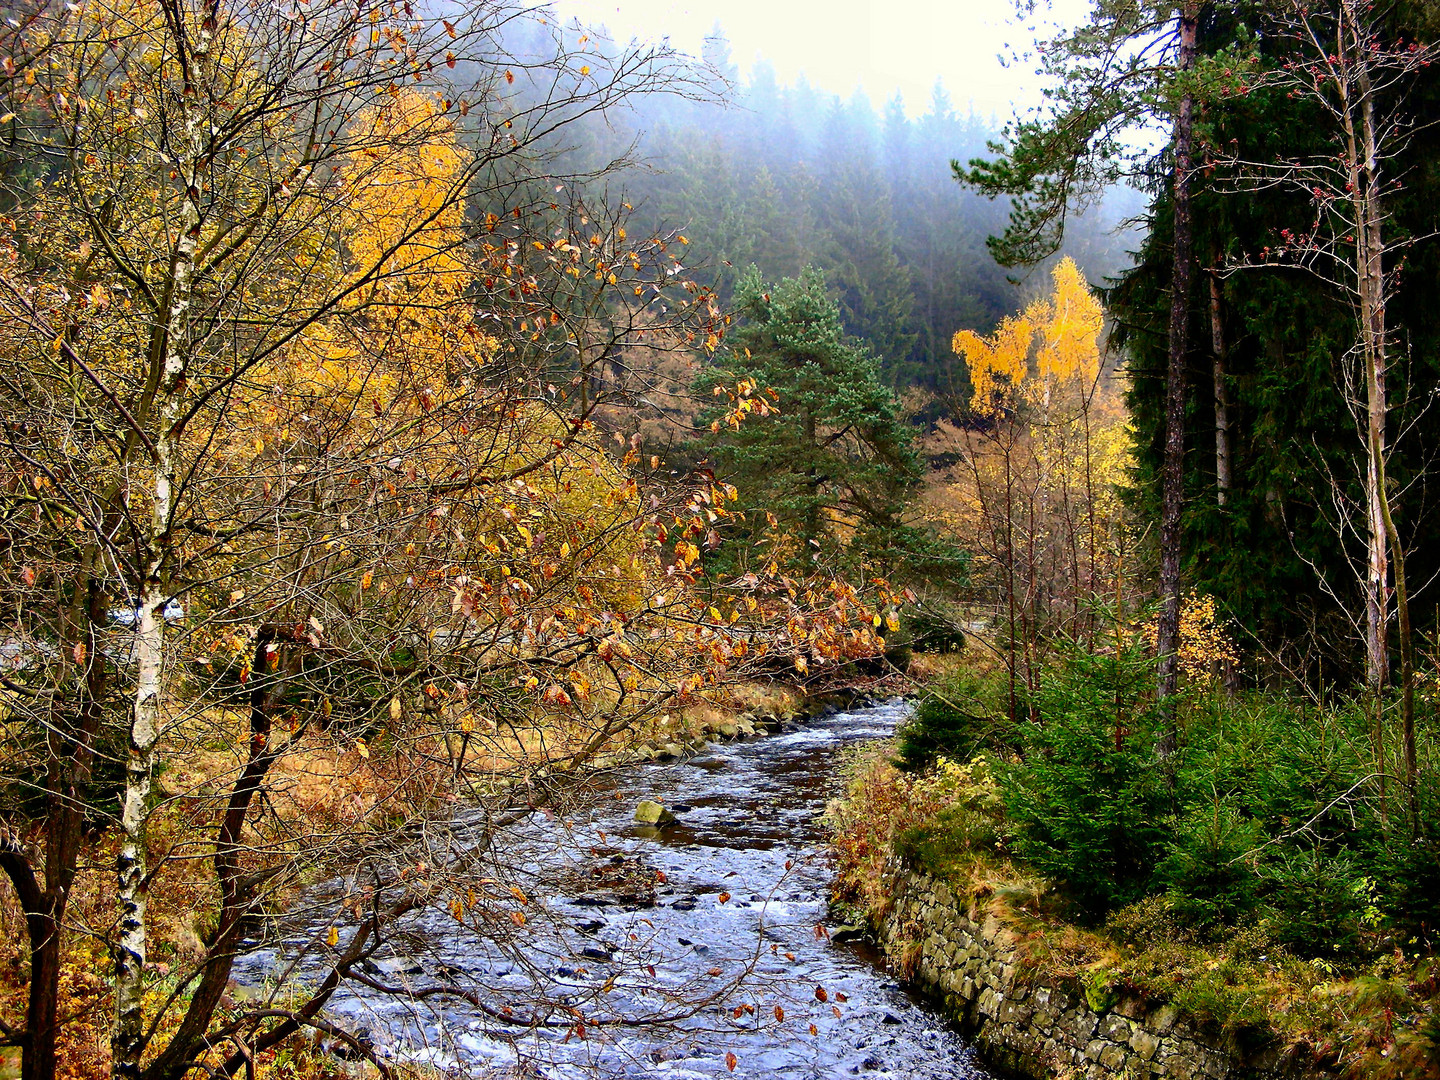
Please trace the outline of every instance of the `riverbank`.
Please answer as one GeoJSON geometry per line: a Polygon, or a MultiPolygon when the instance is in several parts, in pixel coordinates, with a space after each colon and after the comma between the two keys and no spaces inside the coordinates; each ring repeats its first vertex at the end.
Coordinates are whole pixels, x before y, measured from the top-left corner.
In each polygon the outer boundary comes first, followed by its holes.
{"type": "Polygon", "coordinates": [[[974,1042],[987,1064],[1006,1073],[1035,1080],[1076,1077],[1092,1080],[1202,1080],[1318,1080],[1339,1076],[1339,1071],[1273,1044],[1249,1047],[1169,1003],[1146,998],[1112,982],[1098,970],[1089,978],[1059,978],[1047,972],[1024,947],[1023,932],[930,874],[896,865],[888,878],[894,906],[874,928],[886,954],[912,984],[930,994],[974,1042]]]}
{"type": "Polygon", "coordinates": [[[867,747],[851,759],[847,796],[828,810],[837,865],[834,905],[839,921],[868,925],[899,975],[935,998],[975,1043],[989,1066],[1022,1077],[1233,1079],[1350,1077],[1370,1080],[1433,1077],[1437,986],[1435,961],[1416,941],[1393,941],[1385,950],[1343,957],[1323,939],[1312,943],[1337,957],[1305,956],[1277,940],[1277,924],[1261,917],[1205,935],[1186,922],[1172,895],[1151,896],[1117,909],[1102,923],[1081,924],[1071,899],[1017,856],[1002,786],[990,771],[1006,767],[979,756],[964,766],[942,759],[931,769],[906,772],[895,767],[898,745],[891,743],[867,747]]]}

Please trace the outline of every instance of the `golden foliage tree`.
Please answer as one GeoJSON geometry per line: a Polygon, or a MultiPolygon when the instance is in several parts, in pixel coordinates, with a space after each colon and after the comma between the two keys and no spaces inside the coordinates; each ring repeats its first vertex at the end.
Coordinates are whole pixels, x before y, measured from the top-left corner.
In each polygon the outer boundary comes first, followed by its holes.
{"type": "Polygon", "coordinates": [[[1052,269],[1050,294],[1032,301],[1022,313],[1006,318],[989,338],[964,329],[954,334],[954,351],[965,361],[970,391],[967,400],[954,402],[956,414],[970,419],[945,427],[940,436],[956,445],[960,458],[949,483],[935,498],[937,512],[976,555],[976,583],[995,606],[1011,681],[1012,710],[1021,684],[1035,686],[1049,634],[1059,631],[1094,639],[1096,630],[1090,599],[1121,587],[1127,530],[1116,490],[1123,480],[1129,453],[1128,430],[1112,381],[1103,375],[1100,342],[1104,313],[1072,259],[1065,258],[1052,269]]]}
{"type": "MultiPolygon", "coordinates": [[[[630,340],[684,348],[718,331],[710,298],[672,270],[665,236],[627,242],[623,224],[539,185],[546,142],[571,119],[684,78],[663,49],[578,56],[579,44],[557,37],[547,94],[517,98],[495,34],[515,13],[486,3],[455,23],[392,4],[253,6],[130,0],[31,10],[13,26],[2,80],[11,139],[0,269],[0,424],[13,472],[0,495],[11,668],[4,676],[6,823],[0,861],[28,919],[30,984],[20,1039],[26,1080],[54,1076],[69,899],[77,885],[87,819],[117,837],[117,875],[100,891],[115,907],[111,1068],[118,1077],[179,1078],[198,1063],[229,1076],[306,1024],[314,1028],[333,989],[376,947],[386,916],[435,899],[448,884],[403,888],[332,942],[330,974],[298,999],[237,1010],[223,1001],[242,927],[314,851],[260,811],[287,756],[304,748],[307,717],[327,724],[362,759],[377,723],[404,778],[348,827],[427,809],[462,787],[466,740],[501,719],[552,713],[582,733],[566,749],[579,760],[620,727],[723,677],[760,648],[729,630],[733,606],[700,605],[687,587],[698,545],[728,511],[710,486],[640,489],[639,449],[603,450],[594,409],[632,393],[606,364],[630,340]],[[154,967],[152,894],[197,889],[214,918],[197,951],[168,974],[154,967]],[[203,742],[228,746],[228,764],[181,789],[153,785],[158,757],[175,754],[188,776],[203,742]],[[199,886],[181,873],[197,849],[209,867],[199,886]],[[457,759],[437,772],[436,746],[457,759]]],[[[839,620],[818,618],[804,632],[818,643],[839,620]]]]}

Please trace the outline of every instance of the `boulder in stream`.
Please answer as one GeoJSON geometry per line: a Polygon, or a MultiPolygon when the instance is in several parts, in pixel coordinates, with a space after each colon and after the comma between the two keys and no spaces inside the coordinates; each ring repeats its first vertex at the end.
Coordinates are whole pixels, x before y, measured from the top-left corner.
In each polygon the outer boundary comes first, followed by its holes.
{"type": "Polygon", "coordinates": [[[642,800],[637,807],[634,815],[636,823],[660,826],[675,823],[678,819],[660,803],[652,800],[642,800]]]}

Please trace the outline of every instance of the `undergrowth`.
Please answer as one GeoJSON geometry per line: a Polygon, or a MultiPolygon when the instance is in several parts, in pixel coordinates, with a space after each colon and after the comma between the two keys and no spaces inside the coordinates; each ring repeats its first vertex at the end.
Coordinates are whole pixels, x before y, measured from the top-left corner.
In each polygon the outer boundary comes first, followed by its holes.
{"type": "Polygon", "coordinates": [[[968,673],[948,677],[926,697],[895,741],[854,751],[847,768],[847,795],[828,811],[837,867],[836,894],[876,923],[888,913],[889,870],[898,862],[941,878],[979,914],[994,914],[1010,929],[1035,974],[1066,981],[1103,1006],[1121,992],[1172,1005],[1216,1029],[1238,1051],[1278,1044],[1293,1053],[1343,1063],[1349,1075],[1379,1078],[1440,1077],[1440,963],[1435,956],[1440,890],[1440,759],[1434,715],[1421,716],[1417,829],[1409,821],[1393,747],[1376,748],[1373,721],[1362,703],[1342,700],[1323,707],[1256,693],[1234,699],[1194,692],[1181,703],[1178,752],[1163,763],[1153,751],[1160,728],[1151,703],[1142,651],[1133,654],[1094,656],[1074,648],[1047,672],[1016,723],[1000,708],[994,680],[968,673]]]}

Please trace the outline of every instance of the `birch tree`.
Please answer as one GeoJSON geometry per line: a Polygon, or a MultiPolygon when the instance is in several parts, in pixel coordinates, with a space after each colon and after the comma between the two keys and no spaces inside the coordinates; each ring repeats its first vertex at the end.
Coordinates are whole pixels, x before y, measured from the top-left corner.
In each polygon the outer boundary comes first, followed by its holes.
{"type": "MultiPolygon", "coordinates": [[[[277,391],[264,377],[295,359],[336,318],[395,327],[398,307],[417,312],[444,306],[433,294],[394,299],[381,288],[433,270],[437,252],[413,248],[471,200],[490,206],[492,220],[525,221],[534,210],[523,182],[540,174],[542,149],[575,119],[617,106],[630,93],[676,86],[681,70],[668,50],[629,49],[601,58],[562,38],[544,61],[508,56],[500,33],[521,11],[490,3],[452,21],[398,4],[261,5],[138,1],[38,9],[11,24],[4,63],[8,198],[0,308],[4,323],[4,431],[16,476],[6,495],[7,530],[27,556],[40,556],[33,533],[51,537],[47,560],[27,558],[10,577],[20,595],[50,592],[55,636],[15,637],[26,677],[7,681],[15,699],[51,706],[29,710],[47,732],[39,785],[52,805],[42,867],[12,833],[2,861],[31,919],[32,985],[23,1041],[26,1078],[54,1075],[55,982],[67,891],[75,871],[82,804],[105,708],[128,698],[116,881],[114,1076],[180,1076],[194,1063],[227,970],[234,931],[255,900],[236,859],[247,812],[275,755],[266,694],[252,702],[251,756],[237,777],[215,844],[223,923],[180,1033],[157,1055],[147,1005],[149,838],[157,744],[175,720],[176,636],[196,637],[174,619],[247,561],[236,552],[293,504],[272,501],[262,514],[234,494],[241,476],[274,487],[234,450],[245,419],[277,391]],[[394,163],[446,141],[455,159],[413,214],[366,248],[345,234],[358,194],[395,183],[394,163]],[[396,105],[406,86],[417,86],[432,105],[408,111],[396,105]],[[120,645],[109,632],[116,609],[134,626],[120,645]],[[549,88],[520,102],[508,92],[517,81],[549,88]]],[[[518,308],[528,290],[518,252],[531,241],[509,233],[492,249],[491,314],[518,308]]],[[[305,621],[261,629],[248,670],[265,672],[297,650],[321,648],[305,621]]],[[[510,472],[539,469],[588,437],[585,413],[556,406],[570,420],[510,472]]],[[[462,488],[506,478],[494,471],[465,476],[462,488]]],[[[391,431],[417,428],[414,416],[394,416],[391,431]]],[[[458,247],[470,237],[453,228],[440,242],[458,247]]],[[[315,485],[286,485],[293,498],[316,491],[315,485]]],[[[267,433],[250,428],[261,460],[267,433]]],[[[457,329],[484,338],[472,316],[457,329]]]]}
{"type": "MultiPolygon", "coordinates": [[[[1170,139],[1168,165],[1173,209],[1171,309],[1169,322],[1159,559],[1160,618],[1157,639],[1157,693],[1162,703],[1176,693],[1181,586],[1180,564],[1185,402],[1184,366],[1189,346],[1189,310],[1193,272],[1193,232],[1190,209],[1193,176],[1194,121],[1198,85],[1194,77],[1200,17],[1208,5],[1200,0],[1142,4],[1096,0],[1085,23],[1040,47],[1041,73],[1049,77],[1048,102],[1035,116],[1014,121],[993,148],[995,159],[972,161],[968,169],[954,163],[957,178],[992,196],[1009,195],[1015,199],[1007,232],[991,241],[992,251],[1004,265],[1034,264],[1060,248],[1069,213],[1097,197],[1108,185],[1139,175],[1142,167],[1136,132],[1168,123],[1170,139]]],[[[1156,752],[1164,759],[1175,750],[1176,734],[1172,729],[1161,735],[1156,752]]],[[[1029,14],[1038,6],[1027,1],[1020,9],[1029,14]]]]}

